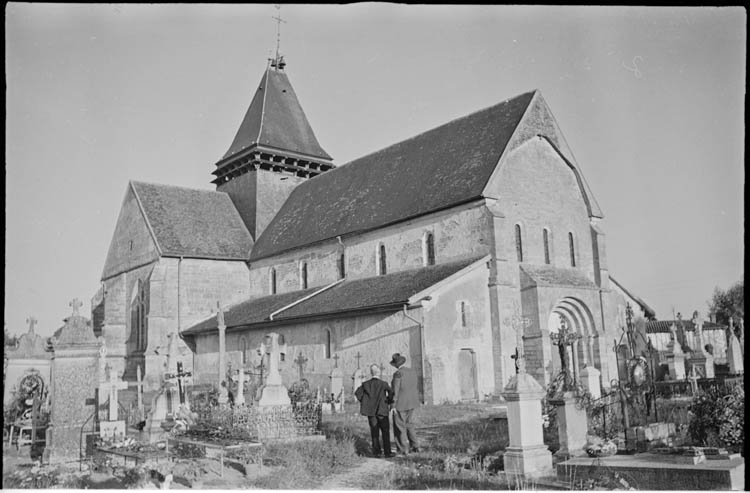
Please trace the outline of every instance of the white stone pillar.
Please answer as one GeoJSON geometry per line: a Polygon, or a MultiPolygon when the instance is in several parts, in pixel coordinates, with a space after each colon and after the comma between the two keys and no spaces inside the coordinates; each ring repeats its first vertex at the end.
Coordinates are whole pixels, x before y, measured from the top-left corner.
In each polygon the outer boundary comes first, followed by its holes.
{"type": "Polygon", "coordinates": [[[586,366],[581,371],[581,381],[583,386],[589,393],[592,399],[599,399],[601,396],[601,389],[600,378],[601,372],[593,366],[586,366]]]}
{"type": "Polygon", "coordinates": [[[576,402],[576,398],[572,392],[565,392],[558,398],[549,400],[551,404],[557,406],[557,417],[560,448],[554,455],[565,460],[572,457],[585,455],[586,438],[588,430],[586,413],[585,408],[580,408],[576,402]]]}
{"type": "Polygon", "coordinates": [[[514,474],[529,478],[553,475],[552,456],[543,441],[543,426],[541,400],[545,394],[544,390],[531,375],[521,372],[511,377],[509,383],[501,394],[507,403],[507,415],[510,440],[503,457],[505,474],[514,474]]]}

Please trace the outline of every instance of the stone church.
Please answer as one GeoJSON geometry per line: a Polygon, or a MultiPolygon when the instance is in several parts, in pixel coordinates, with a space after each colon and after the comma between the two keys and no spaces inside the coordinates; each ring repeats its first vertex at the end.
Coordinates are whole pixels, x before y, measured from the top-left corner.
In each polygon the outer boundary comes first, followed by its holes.
{"type": "Polygon", "coordinates": [[[131,381],[140,365],[149,389],[157,387],[169,353],[193,372],[194,384],[220,382],[217,306],[223,311],[226,329],[226,359],[234,369],[259,365],[258,347],[268,332],[280,333],[287,347],[280,364],[286,385],[299,378],[300,370],[314,386],[325,387],[335,367],[347,377],[373,363],[382,365],[390,378],[389,357],[397,352],[407,357],[407,364],[418,371],[424,403],[482,399],[500,392],[515,372],[515,348],[522,346],[528,371],[543,385],[549,383],[559,369],[559,357],[549,335],[558,330],[562,319],[582,336],[575,349],[579,366],[599,369],[604,387],[618,374],[612,341],[620,336],[625,304],[630,303],[639,317],[652,318],[654,313],[646,304],[610,279],[600,209],[543,96],[534,89],[342,165],[335,165],[316,137],[279,59],[268,65],[229,149],[214,166],[213,191],[133,181],[128,184],[92,309],[95,331],[105,337],[109,360],[131,381]]]}

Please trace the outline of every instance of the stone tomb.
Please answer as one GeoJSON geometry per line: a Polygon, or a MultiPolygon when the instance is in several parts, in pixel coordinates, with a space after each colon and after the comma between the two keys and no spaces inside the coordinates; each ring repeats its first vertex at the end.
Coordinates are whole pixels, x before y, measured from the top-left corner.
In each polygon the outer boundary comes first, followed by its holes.
{"type": "Polygon", "coordinates": [[[78,308],[83,305],[79,300],[72,300],[73,314],[65,320],[65,324],[57,338],[52,341],[54,356],[52,363],[52,385],[50,423],[47,433],[47,448],[45,452],[50,463],[58,463],[80,459],[81,430],[95,411],[93,400],[99,381],[99,351],[101,342],[94,334],[89,320],[78,314],[78,308]]]}
{"type": "Polygon", "coordinates": [[[612,477],[616,473],[627,482],[629,486],[619,485],[623,489],[651,490],[744,490],[745,459],[739,457],[727,458],[723,460],[703,460],[696,464],[690,463],[678,464],[656,453],[642,453],[633,455],[617,455],[593,459],[589,457],[583,458],[572,458],[557,465],[557,476],[559,480],[568,481],[575,477],[575,482],[601,478],[604,473],[612,477]]]}

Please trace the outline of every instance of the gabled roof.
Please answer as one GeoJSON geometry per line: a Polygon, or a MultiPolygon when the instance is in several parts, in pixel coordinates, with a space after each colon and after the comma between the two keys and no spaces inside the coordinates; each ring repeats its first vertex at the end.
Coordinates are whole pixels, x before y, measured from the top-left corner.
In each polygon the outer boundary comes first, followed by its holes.
{"type": "Polygon", "coordinates": [[[351,233],[369,230],[478,199],[536,92],[529,92],[496,105],[455,120],[409,139],[358,159],[308,180],[295,189],[256,243],[250,259],[258,259],[305,245],[351,233]]]}
{"type": "Polygon", "coordinates": [[[556,286],[577,287],[593,289],[597,287],[581,270],[573,268],[563,268],[550,265],[543,265],[521,264],[520,269],[538,286],[556,286]]]}
{"type": "MultiPolygon", "coordinates": [[[[342,282],[328,289],[317,288],[267,296],[246,301],[230,307],[224,315],[227,328],[235,327],[258,326],[271,322],[269,315],[314,293],[320,292],[311,297],[275,314],[273,323],[293,322],[299,319],[368,310],[386,309],[397,310],[409,301],[410,297],[469,266],[481,257],[463,260],[373,277],[342,282]]],[[[191,336],[217,328],[216,315],[183,331],[183,336],[191,336]]]]}
{"type": "Polygon", "coordinates": [[[264,74],[232,144],[220,162],[246,149],[256,146],[268,147],[331,161],[331,157],[322,149],[315,136],[286,74],[269,67],[264,74]]]}
{"type": "Polygon", "coordinates": [[[229,196],[222,192],[192,189],[168,185],[152,184],[132,181],[130,184],[162,256],[183,256],[187,257],[235,260],[246,260],[254,242],[229,196]]]}
{"type": "MultiPolygon", "coordinates": [[[[646,321],[646,333],[669,333],[671,325],[674,324],[678,327],[680,326],[680,320],[660,320],[658,321],[646,321]]],[[[702,331],[721,330],[725,330],[727,326],[708,321],[704,321],[702,331]]],[[[686,331],[695,331],[695,324],[690,320],[683,320],[681,321],[686,331]]]]}

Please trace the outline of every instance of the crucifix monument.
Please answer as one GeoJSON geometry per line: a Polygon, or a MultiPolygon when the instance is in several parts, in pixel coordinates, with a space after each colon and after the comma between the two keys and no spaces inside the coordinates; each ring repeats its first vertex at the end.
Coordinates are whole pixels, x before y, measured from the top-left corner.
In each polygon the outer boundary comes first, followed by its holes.
{"type": "Polygon", "coordinates": [[[267,354],[269,362],[268,375],[265,386],[262,391],[261,398],[258,404],[259,408],[266,408],[274,406],[290,406],[291,402],[289,397],[287,388],[283,384],[282,378],[279,369],[279,365],[280,355],[286,353],[286,344],[280,345],[278,340],[280,335],[276,333],[271,333],[265,336],[266,341],[261,344],[260,350],[261,354],[267,354]]]}

